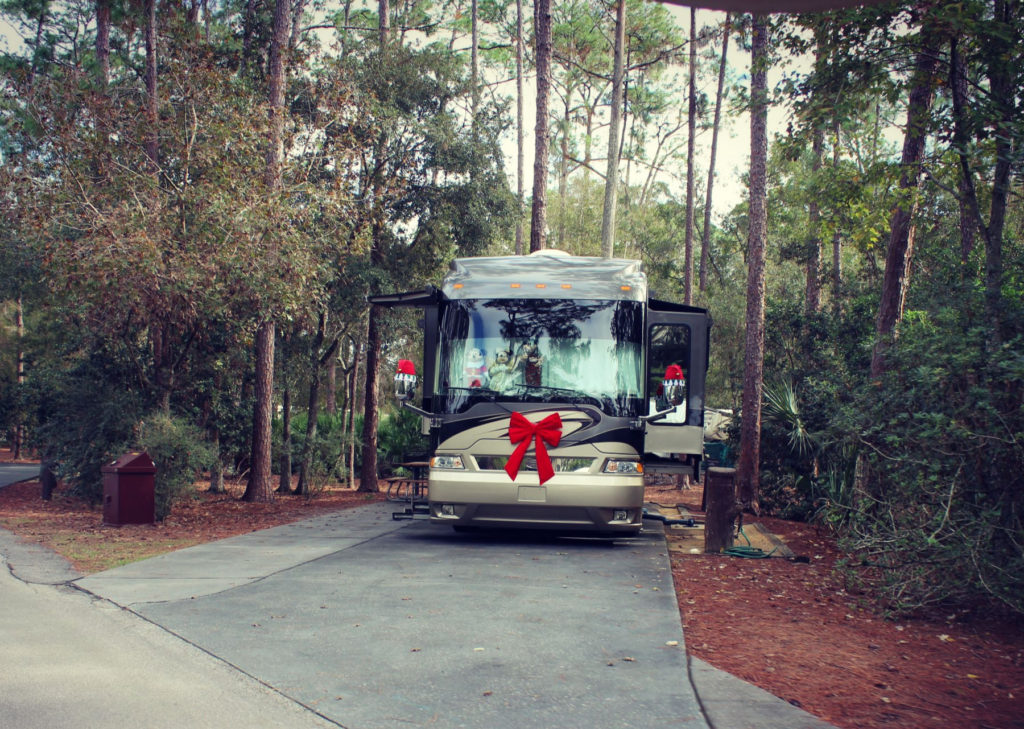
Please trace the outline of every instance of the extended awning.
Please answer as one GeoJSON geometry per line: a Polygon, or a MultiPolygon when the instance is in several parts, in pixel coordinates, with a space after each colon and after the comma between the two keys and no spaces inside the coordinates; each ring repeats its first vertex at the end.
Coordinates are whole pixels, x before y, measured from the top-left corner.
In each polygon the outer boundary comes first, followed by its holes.
{"type": "Polygon", "coordinates": [[[438,303],[441,298],[440,290],[433,286],[428,286],[424,289],[417,291],[367,296],[368,303],[387,307],[410,306],[426,306],[438,303]]]}

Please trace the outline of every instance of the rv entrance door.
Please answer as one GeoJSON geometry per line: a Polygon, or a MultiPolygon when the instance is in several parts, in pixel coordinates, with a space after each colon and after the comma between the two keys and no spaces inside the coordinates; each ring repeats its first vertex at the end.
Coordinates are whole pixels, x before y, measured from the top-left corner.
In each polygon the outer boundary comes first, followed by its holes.
{"type": "Polygon", "coordinates": [[[650,472],[658,471],[680,473],[692,470],[695,478],[699,477],[699,467],[703,451],[703,424],[704,390],[708,362],[711,319],[704,309],[651,299],[648,303],[646,366],[648,413],[653,414],[674,406],[674,410],[665,417],[645,423],[644,456],[646,469],[650,472]],[[668,400],[666,382],[676,383],[681,374],[684,384],[681,402],[676,404],[668,400]]]}

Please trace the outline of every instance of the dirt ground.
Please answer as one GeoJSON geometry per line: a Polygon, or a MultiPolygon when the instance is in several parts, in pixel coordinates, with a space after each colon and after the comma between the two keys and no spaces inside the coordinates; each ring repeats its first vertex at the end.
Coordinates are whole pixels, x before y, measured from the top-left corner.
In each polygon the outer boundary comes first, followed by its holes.
{"type": "MultiPolygon", "coordinates": [[[[849,591],[834,569],[839,554],[830,535],[815,526],[760,517],[755,520],[784,542],[797,558],[745,559],[705,554],[684,538],[694,531],[668,527],[672,565],[688,650],[694,655],[843,729],[933,728],[982,729],[1024,729],[1024,623],[1013,617],[948,611],[908,619],[886,620],[866,596],[849,591]]],[[[241,485],[230,485],[227,495],[211,495],[200,490],[178,504],[162,524],[143,526],[104,527],[101,509],[70,499],[59,489],[50,503],[41,501],[37,481],[0,488],[0,525],[26,539],[47,545],[69,558],[81,572],[88,572],[191,545],[293,521],[326,511],[361,504],[380,497],[344,489],[326,489],[313,498],[280,495],[272,504],[240,503],[241,485]]],[[[650,487],[647,500],[669,508],[680,504],[699,521],[701,490],[650,487]]],[[[0,462],[11,455],[0,450],[0,462]]]]}

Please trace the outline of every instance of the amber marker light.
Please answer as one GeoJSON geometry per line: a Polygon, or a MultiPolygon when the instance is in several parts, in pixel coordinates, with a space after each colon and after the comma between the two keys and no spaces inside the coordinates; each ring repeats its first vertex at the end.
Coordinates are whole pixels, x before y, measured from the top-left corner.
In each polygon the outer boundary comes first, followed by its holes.
{"type": "Polygon", "coordinates": [[[568,284],[564,283],[560,285],[562,289],[570,289],[572,288],[572,284],[568,284]]]}
{"type": "Polygon", "coordinates": [[[521,284],[517,283],[511,283],[510,286],[511,288],[516,289],[521,288],[521,284]]]}
{"type": "Polygon", "coordinates": [[[620,290],[625,291],[629,291],[631,290],[631,286],[626,285],[622,285],[621,287],[620,285],[620,290]]]}
{"type": "Polygon", "coordinates": [[[543,289],[547,287],[547,284],[541,283],[539,283],[534,286],[539,289],[543,289]]]}
{"type": "Polygon", "coordinates": [[[455,289],[462,289],[464,286],[465,285],[461,283],[457,283],[453,285],[454,290],[455,289]]]}

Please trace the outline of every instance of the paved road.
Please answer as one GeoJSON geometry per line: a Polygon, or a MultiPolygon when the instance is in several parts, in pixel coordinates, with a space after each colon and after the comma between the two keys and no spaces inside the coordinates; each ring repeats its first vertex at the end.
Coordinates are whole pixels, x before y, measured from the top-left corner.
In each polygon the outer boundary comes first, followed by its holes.
{"type": "Polygon", "coordinates": [[[160,729],[220,727],[323,729],[335,726],[264,685],[184,641],[114,605],[71,588],[25,583],[15,578],[6,568],[0,568],[0,725],[6,729],[52,729],[60,726],[81,729],[110,729],[133,726],[160,729]]]}
{"type": "Polygon", "coordinates": [[[393,522],[390,504],[377,504],[184,550],[76,580],[43,567],[42,553],[19,551],[1,531],[0,550],[21,580],[64,583],[58,587],[27,584],[2,573],[0,583],[0,725],[36,729],[68,723],[79,727],[139,726],[249,726],[383,728],[401,727],[558,728],[695,727],[699,729],[823,729],[826,725],[774,697],[696,660],[688,667],[664,541],[658,526],[636,539],[610,543],[537,536],[464,536],[425,522],[393,522]]]}
{"type": "Polygon", "coordinates": [[[0,487],[23,481],[38,478],[40,468],[38,464],[0,463],[0,487]]]}

